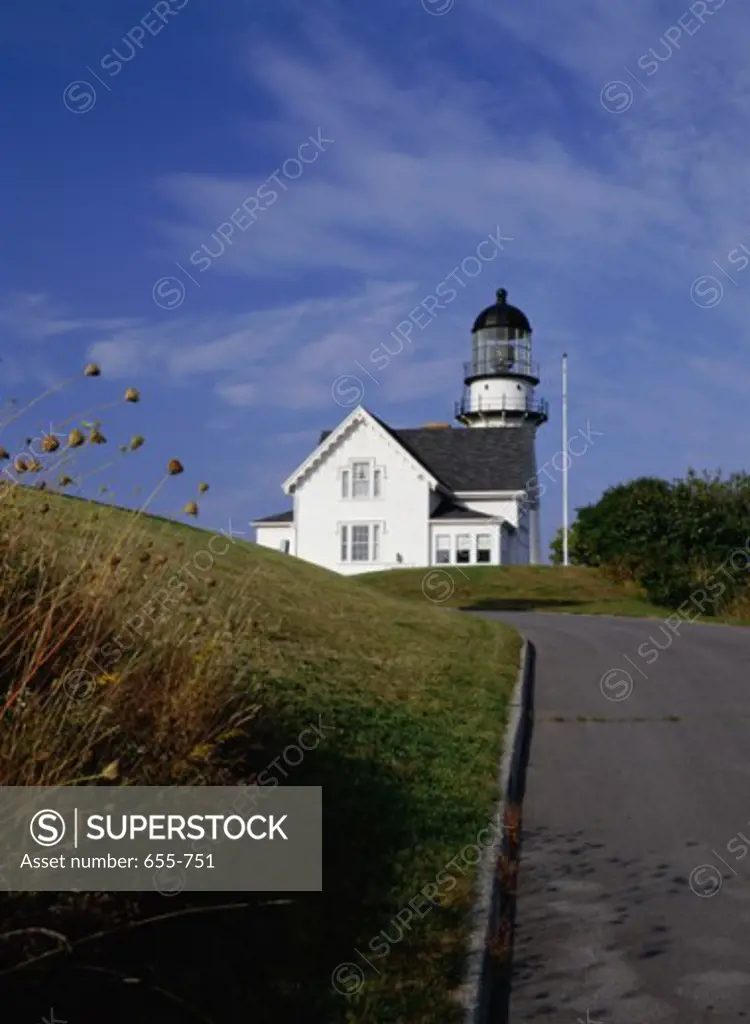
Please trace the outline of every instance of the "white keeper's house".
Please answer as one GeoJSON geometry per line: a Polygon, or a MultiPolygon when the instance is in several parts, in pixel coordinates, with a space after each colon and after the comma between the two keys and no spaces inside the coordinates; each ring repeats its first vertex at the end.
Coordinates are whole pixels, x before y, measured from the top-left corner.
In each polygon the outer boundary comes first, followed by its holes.
{"type": "Polygon", "coordinates": [[[255,521],[257,544],[279,550],[343,574],[397,568],[457,564],[537,564],[540,560],[540,510],[534,487],[536,472],[535,438],[537,428],[548,419],[547,402],[534,396],[539,380],[538,364],[532,361],[532,329],[525,314],[507,302],[507,291],[499,289],[494,304],[480,313],[472,329],[472,359],[464,365],[464,392],[454,409],[458,427],[440,421],[405,429],[391,427],[363,406],[358,406],[333,430],[324,430],[316,447],[282,485],[285,494],[293,499],[293,508],[255,521]]]}

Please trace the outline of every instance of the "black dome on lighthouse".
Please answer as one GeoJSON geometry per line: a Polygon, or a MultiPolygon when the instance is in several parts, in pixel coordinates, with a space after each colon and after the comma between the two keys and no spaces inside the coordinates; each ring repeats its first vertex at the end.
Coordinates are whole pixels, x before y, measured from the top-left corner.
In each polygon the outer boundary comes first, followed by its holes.
{"type": "Polygon", "coordinates": [[[526,316],[520,309],[507,303],[507,290],[501,288],[496,291],[496,303],[483,310],[476,319],[472,329],[472,333],[485,328],[504,327],[530,333],[532,329],[526,316]]]}

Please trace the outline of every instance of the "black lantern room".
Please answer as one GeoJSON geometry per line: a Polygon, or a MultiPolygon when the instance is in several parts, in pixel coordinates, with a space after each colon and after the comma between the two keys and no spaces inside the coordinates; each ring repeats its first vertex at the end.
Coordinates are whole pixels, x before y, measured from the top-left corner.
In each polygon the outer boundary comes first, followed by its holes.
{"type": "Polygon", "coordinates": [[[472,331],[472,361],[465,365],[466,385],[470,384],[472,379],[479,376],[510,375],[523,377],[535,386],[539,381],[538,365],[532,361],[531,339],[532,329],[527,317],[521,310],[507,302],[507,290],[501,287],[496,293],[496,303],[483,310],[476,319],[472,331]]]}

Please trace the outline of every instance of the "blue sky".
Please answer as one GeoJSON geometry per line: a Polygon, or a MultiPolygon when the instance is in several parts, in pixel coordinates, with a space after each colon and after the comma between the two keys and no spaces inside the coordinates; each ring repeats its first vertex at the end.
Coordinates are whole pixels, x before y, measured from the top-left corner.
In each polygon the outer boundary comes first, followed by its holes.
{"type": "MultiPolygon", "coordinates": [[[[76,382],[3,430],[1,441],[11,451],[40,430],[137,386],[143,402],[101,413],[110,445],[83,455],[81,471],[98,470],[134,432],[147,436],[143,450],[90,478],[111,487],[117,502],[135,504],[161,477],[167,458],[178,456],[187,470],[159,493],[153,511],[175,513],[203,479],[212,486],[201,505],[201,525],[247,529],[248,520],[287,507],[279,485],[314,446],[320,430],[334,426],[350,411],[337,380],[359,377],[365,405],[397,428],[452,417],[474,318],[502,285],[530,317],[551,417],[538,436],[540,465],[561,449],[560,357],[569,352],[570,435],[589,426],[602,435],[570,471],[571,506],[595,500],[605,487],[640,474],[679,475],[688,467],[746,469],[742,412],[750,389],[746,336],[750,313],[750,205],[747,201],[750,13],[735,0],[682,3],[529,0],[512,5],[489,0],[384,0],[376,4],[166,0],[156,4],[53,2],[42,9],[9,0],[0,48],[4,260],[0,263],[1,395],[24,403],[96,358],[104,376],[76,382]],[[411,343],[373,371],[372,350],[396,346],[390,333],[453,272],[460,280],[456,299],[411,333],[411,343]],[[510,240],[474,274],[477,245],[497,233],[510,240]]],[[[545,547],[561,520],[559,474],[553,473],[542,508],[545,547]]]]}

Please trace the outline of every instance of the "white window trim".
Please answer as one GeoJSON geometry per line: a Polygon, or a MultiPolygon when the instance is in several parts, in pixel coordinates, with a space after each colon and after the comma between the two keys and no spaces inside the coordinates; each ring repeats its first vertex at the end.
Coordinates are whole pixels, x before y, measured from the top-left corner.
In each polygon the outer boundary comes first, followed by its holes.
{"type": "Polygon", "coordinates": [[[478,534],[475,535],[474,545],[475,547],[475,564],[483,565],[492,564],[492,555],[493,551],[492,534],[488,533],[478,534]],[[480,549],[479,544],[479,539],[484,536],[489,542],[488,546],[482,550],[486,550],[488,554],[487,560],[480,561],[479,556],[480,549]]]}
{"type": "Polygon", "coordinates": [[[475,534],[469,533],[464,533],[460,534],[456,534],[454,538],[454,552],[456,565],[469,565],[475,563],[476,543],[475,534]],[[459,562],[458,555],[459,546],[458,544],[459,538],[468,538],[468,560],[459,562]]]}
{"type": "Polygon", "coordinates": [[[466,532],[434,533],[432,539],[432,565],[450,565],[458,566],[482,564],[483,565],[494,564],[495,548],[492,531],[485,528],[482,532],[466,532]],[[458,562],[457,558],[458,544],[459,537],[469,537],[469,562],[458,562]],[[480,536],[489,537],[489,562],[478,562],[478,540],[480,536]],[[438,540],[443,537],[448,538],[449,542],[448,550],[449,562],[438,562],[438,540]]]}
{"type": "Polygon", "coordinates": [[[371,457],[363,458],[352,457],[339,471],[339,477],[340,481],[339,492],[342,500],[351,501],[381,501],[384,497],[387,474],[386,467],[371,457]],[[368,488],[367,494],[361,495],[354,495],[354,488],[355,483],[354,470],[355,464],[367,464],[369,469],[368,488]],[[344,498],[342,478],[344,473],[348,473],[348,495],[344,498]],[[375,475],[377,471],[380,475],[379,485],[380,493],[375,496],[375,475]]]}
{"type": "Polygon", "coordinates": [[[351,461],[350,465],[351,471],[351,498],[354,500],[365,500],[369,499],[372,489],[373,481],[373,469],[372,460],[368,459],[357,459],[351,461]],[[356,468],[360,466],[365,466],[367,471],[367,476],[365,481],[358,480],[356,474],[356,468]],[[362,482],[366,482],[367,488],[365,494],[356,494],[357,484],[362,482]]]}
{"type": "Polygon", "coordinates": [[[436,533],[434,538],[433,553],[433,564],[438,565],[443,565],[452,564],[453,560],[453,536],[450,534],[438,534],[436,533]],[[447,538],[448,544],[447,548],[448,554],[448,562],[442,562],[438,560],[438,551],[447,549],[438,547],[438,541],[443,538],[447,538]]]}
{"type": "Polygon", "coordinates": [[[337,524],[338,548],[339,552],[338,563],[344,565],[378,565],[383,564],[382,555],[383,538],[386,532],[385,523],[379,520],[342,521],[337,524]],[[366,527],[368,531],[368,558],[364,560],[352,559],[353,533],[353,527],[366,527]],[[342,530],[347,530],[346,559],[342,558],[342,530]],[[377,528],[378,533],[377,540],[377,551],[373,551],[376,545],[373,531],[377,528]],[[371,556],[375,553],[379,556],[375,559],[371,556]]]}

